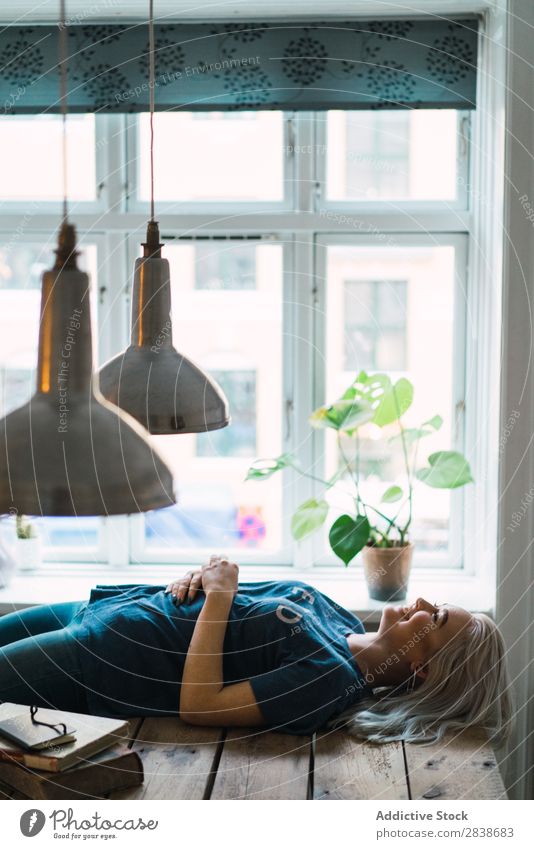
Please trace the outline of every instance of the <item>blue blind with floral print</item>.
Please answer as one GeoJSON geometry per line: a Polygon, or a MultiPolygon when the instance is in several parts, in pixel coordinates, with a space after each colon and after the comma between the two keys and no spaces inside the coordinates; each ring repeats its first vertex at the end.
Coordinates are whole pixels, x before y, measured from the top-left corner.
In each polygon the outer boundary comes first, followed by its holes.
{"type": "MultiPolygon", "coordinates": [[[[290,110],[400,108],[474,108],[476,104],[476,81],[478,22],[476,18],[452,20],[429,18],[419,20],[334,21],[209,24],[156,24],[156,76],[155,97],[157,110],[193,110],[280,109],[290,110]]],[[[147,25],[67,25],[69,65],[68,100],[70,112],[137,112],[149,110],[147,25]]],[[[0,100],[5,115],[59,112],[58,26],[7,27],[0,32],[0,100]]]]}

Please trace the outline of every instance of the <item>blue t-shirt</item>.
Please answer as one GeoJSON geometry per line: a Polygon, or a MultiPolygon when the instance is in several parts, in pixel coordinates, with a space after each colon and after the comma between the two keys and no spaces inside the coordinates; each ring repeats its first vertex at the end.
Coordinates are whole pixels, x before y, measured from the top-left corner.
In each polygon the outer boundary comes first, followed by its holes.
{"type": "MultiPolygon", "coordinates": [[[[348,633],[365,633],[360,620],[314,588],[300,581],[240,583],[230,611],[223,647],[223,673],[225,686],[248,679],[267,726],[288,733],[309,734],[371,692],[354,660],[346,639],[348,633]]],[[[194,602],[175,606],[164,586],[134,585],[98,586],[91,593],[88,603],[77,618],[77,640],[89,710],[96,715],[122,716],[178,714],[182,673],[189,645],[205,596],[200,591],[194,602]]]]}

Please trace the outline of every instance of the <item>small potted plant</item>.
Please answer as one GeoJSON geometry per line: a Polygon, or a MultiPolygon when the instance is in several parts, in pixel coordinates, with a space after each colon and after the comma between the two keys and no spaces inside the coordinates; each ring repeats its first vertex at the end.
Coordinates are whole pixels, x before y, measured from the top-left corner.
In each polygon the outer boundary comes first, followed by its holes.
{"type": "Polygon", "coordinates": [[[17,514],[16,519],[16,555],[18,567],[20,572],[34,571],[40,567],[42,558],[41,549],[41,539],[35,526],[26,516],[17,514]]]}
{"type": "Polygon", "coordinates": [[[432,453],[422,465],[419,461],[419,450],[421,441],[437,432],[444,421],[437,415],[425,421],[417,428],[405,427],[402,418],[412,404],[414,391],[411,382],[403,377],[394,383],[385,373],[369,375],[362,370],[342,396],[331,405],[318,408],[310,417],[310,424],[316,428],[329,428],[336,431],[339,455],[342,461],[336,473],[328,481],[307,473],[292,455],[284,454],[274,459],[255,461],[248,471],[246,480],[265,480],[284,468],[292,468],[300,474],[313,479],[324,487],[323,495],[301,504],[292,517],[291,526],[293,538],[299,540],[323,527],[331,507],[323,496],[338,481],[348,479],[354,510],[336,518],[329,530],[329,542],[334,553],[347,566],[361,550],[370,598],[391,601],[405,599],[413,553],[410,532],[413,516],[414,485],[418,482],[437,489],[455,489],[473,481],[469,464],[461,453],[449,450],[432,453]],[[388,486],[383,493],[378,504],[371,504],[363,496],[360,469],[362,428],[371,424],[389,433],[388,444],[400,450],[404,470],[402,486],[398,483],[388,486]],[[344,445],[347,441],[354,446],[353,459],[349,461],[344,445]]]}

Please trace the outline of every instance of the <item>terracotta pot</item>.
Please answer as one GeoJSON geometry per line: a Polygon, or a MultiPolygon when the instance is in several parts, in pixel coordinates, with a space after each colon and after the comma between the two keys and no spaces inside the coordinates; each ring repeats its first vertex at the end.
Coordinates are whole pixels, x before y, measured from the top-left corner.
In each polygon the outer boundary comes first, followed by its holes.
{"type": "Polygon", "coordinates": [[[396,601],[405,599],[406,595],[413,554],[413,545],[409,543],[404,546],[385,548],[381,548],[373,546],[365,546],[362,553],[363,557],[364,570],[370,598],[381,601],[396,601]]]}

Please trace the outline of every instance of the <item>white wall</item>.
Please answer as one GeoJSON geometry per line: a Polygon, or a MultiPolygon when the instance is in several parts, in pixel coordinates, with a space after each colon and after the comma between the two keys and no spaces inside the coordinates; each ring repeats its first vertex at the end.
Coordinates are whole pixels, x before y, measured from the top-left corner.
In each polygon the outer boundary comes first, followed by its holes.
{"type": "Polygon", "coordinates": [[[533,631],[534,605],[533,579],[534,505],[524,500],[534,484],[534,413],[533,336],[534,302],[534,214],[529,216],[527,202],[534,208],[534,166],[532,153],[534,136],[534,5],[531,0],[509,0],[507,7],[505,118],[506,122],[505,145],[503,259],[503,319],[501,433],[505,434],[506,423],[512,410],[520,413],[513,429],[504,442],[500,465],[499,502],[499,535],[497,577],[497,617],[509,650],[509,661],[517,692],[517,731],[506,763],[510,797],[533,799],[534,730],[534,671],[532,662],[534,651],[533,631]],[[517,528],[510,530],[514,512],[522,515],[517,528]],[[528,505],[523,516],[522,503],[528,505]]]}

